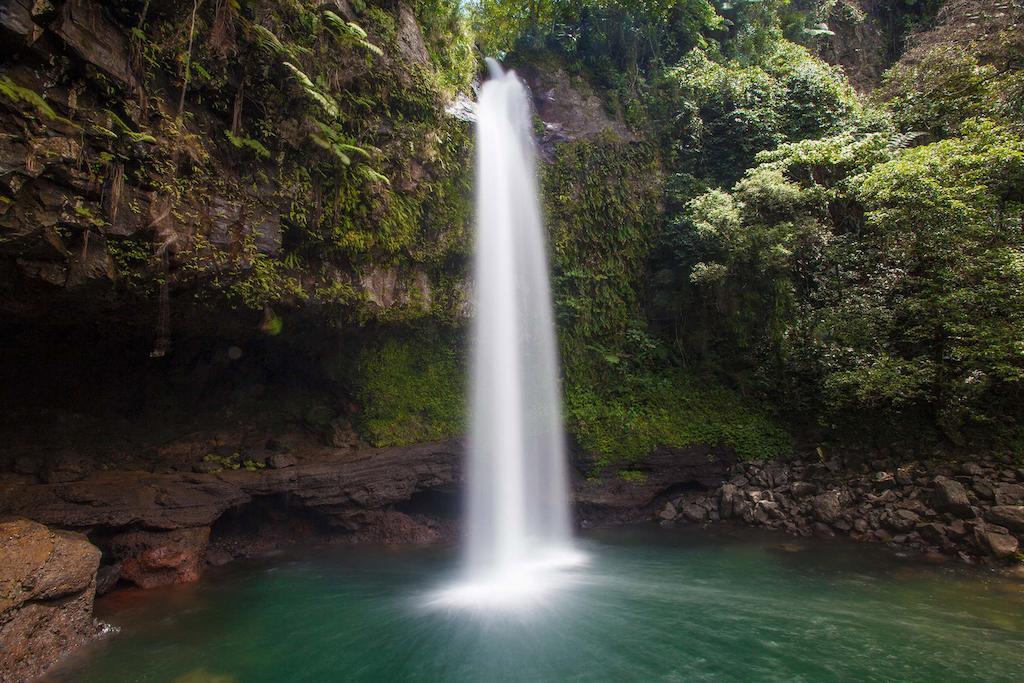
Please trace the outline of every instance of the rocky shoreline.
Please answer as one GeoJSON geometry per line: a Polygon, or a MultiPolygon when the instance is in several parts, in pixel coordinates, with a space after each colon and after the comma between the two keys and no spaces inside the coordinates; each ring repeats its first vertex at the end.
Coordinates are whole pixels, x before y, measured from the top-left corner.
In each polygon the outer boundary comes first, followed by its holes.
{"type": "Polygon", "coordinates": [[[663,524],[701,524],[728,521],[782,531],[796,536],[847,537],[855,541],[883,543],[899,551],[914,552],[936,559],[952,557],[969,564],[993,564],[1018,565],[1024,537],[1024,467],[1010,457],[990,456],[960,463],[936,461],[908,463],[886,458],[837,458],[790,462],[738,463],[733,466],[729,480],[712,490],[673,497],[651,515],[663,524]]]}
{"type": "MultiPolygon", "coordinates": [[[[290,544],[343,543],[398,544],[444,542],[457,536],[462,443],[451,441],[388,449],[302,449],[267,453],[261,469],[211,469],[202,460],[186,472],[92,471],[55,477],[0,473],[0,552],[12,557],[0,566],[0,683],[29,680],[98,632],[92,613],[93,598],[123,585],[144,588],[197,581],[207,567],[273,551],[290,544]]],[[[732,450],[698,445],[686,448],[661,448],[629,466],[628,475],[614,464],[601,467],[585,454],[576,453],[574,498],[578,522],[582,528],[656,520],[663,525],[745,524],[799,536],[846,537],[936,559],[958,558],[964,562],[1019,569],[1024,531],[1024,468],[1012,459],[990,456],[967,462],[912,462],[855,456],[759,463],[738,462],[732,450]]]]}

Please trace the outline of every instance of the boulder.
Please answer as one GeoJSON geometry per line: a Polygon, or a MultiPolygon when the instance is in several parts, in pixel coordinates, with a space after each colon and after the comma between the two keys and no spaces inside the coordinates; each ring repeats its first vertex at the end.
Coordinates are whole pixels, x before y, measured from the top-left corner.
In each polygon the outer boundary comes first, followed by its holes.
{"type": "Polygon", "coordinates": [[[994,499],[997,506],[1013,506],[1024,505],[1024,484],[1006,483],[1001,483],[995,488],[994,495],[994,499]]]}
{"type": "Polygon", "coordinates": [[[996,505],[988,509],[985,514],[986,520],[1004,527],[1018,534],[1024,534],[1024,505],[996,505]]]}
{"type": "Polygon", "coordinates": [[[946,529],[945,525],[934,523],[925,523],[917,525],[916,530],[919,535],[925,540],[936,545],[943,546],[948,542],[946,536],[946,529]]]}
{"type": "Polygon", "coordinates": [[[791,492],[794,498],[804,498],[816,494],[818,491],[818,487],[812,483],[801,481],[796,481],[791,484],[791,492]]]}
{"type": "Polygon", "coordinates": [[[973,518],[974,514],[967,493],[962,484],[948,477],[938,476],[933,481],[932,507],[941,512],[949,512],[962,518],[973,518]]]}
{"type": "Polygon", "coordinates": [[[676,519],[678,515],[678,512],[675,506],[671,502],[667,502],[662,510],[658,514],[659,518],[666,521],[671,521],[676,519]]]}
{"type": "Polygon", "coordinates": [[[730,519],[736,515],[735,505],[739,499],[739,490],[737,486],[728,482],[721,487],[719,501],[719,513],[722,519],[730,519]]]}
{"type": "Polygon", "coordinates": [[[893,475],[884,471],[878,471],[873,475],[872,482],[876,489],[881,489],[885,490],[895,488],[897,483],[893,475]]]}
{"type": "Polygon", "coordinates": [[[707,516],[707,512],[703,507],[691,503],[682,505],[682,514],[684,518],[693,523],[701,523],[705,521],[707,516]]]}
{"type": "Polygon", "coordinates": [[[998,559],[1004,559],[1012,556],[1019,550],[1019,542],[1015,537],[995,527],[990,526],[982,531],[978,531],[978,545],[992,555],[998,559]]]}
{"type": "Polygon", "coordinates": [[[842,510],[843,502],[843,497],[839,490],[831,490],[813,497],[811,501],[812,509],[815,519],[823,523],[830,524],[836,520],[842,510]]]}
{"type": "Polygon", "coordinates": [[[281,469],[294,466],[297,464],[297,458],[289,453],[282,452],[272,454],[267,460],[267,465],[272,469],[281,469]]]}
{"type": "Polygon", "coordinates": [[[100,551],[80,534],[52,530],[38,523],[23,519],[8,519],[0,523],[0,680],[4,683],[27,680],[38,675],[61,656],[84,643],[98,632],[93,617],[93,606],[100,551]]]}
{"type": "Polygon", "coordinates": [[[884,517],[883,523],[890,529],[897,532],[904,533],[908,533],[916,528],[917,524],[921,521],[919,515],[907,509],[898,509],[884,517]]]}
{"type": "Polygon", "coordinates": [[[962,464],[960,470],[964,476],[975,477],[982,476],[984,473],[984,469],[979,464],[972,462],[962,464]]]}

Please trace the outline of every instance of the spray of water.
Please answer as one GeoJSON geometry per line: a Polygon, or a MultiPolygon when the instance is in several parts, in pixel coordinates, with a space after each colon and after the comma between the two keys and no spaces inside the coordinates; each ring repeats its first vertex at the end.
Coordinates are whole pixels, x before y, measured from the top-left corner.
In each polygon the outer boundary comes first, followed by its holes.
{"type": "Polygon", "coordinates": [[[561,569],[580,560],[572,545],[568,501],[567,470],[560,400],[559,373],[544,228],[540,211],[531,118],[526,89],[513,71],[505,73],[496,61],[487,60],[491,77],[481,88],[477,108],[476,155],[476,232],[474,278],[474,325],[466,545],[468,577],[444,596],[447,602],[517,604],[558,584],[561,569]]]}

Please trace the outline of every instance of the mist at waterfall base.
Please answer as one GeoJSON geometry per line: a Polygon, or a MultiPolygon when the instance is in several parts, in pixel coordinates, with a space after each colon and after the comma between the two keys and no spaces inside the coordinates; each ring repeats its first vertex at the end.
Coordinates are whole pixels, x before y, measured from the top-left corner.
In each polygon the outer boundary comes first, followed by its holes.
{"type": "Polygon", "coordinates": [[[506,73],[496,61],[488,59],[490,77],[480,89],[476,111],[476,209],[473,336],[469,448],[465,529],[465,577],[436,595],[435,604],[453,606],[522,607],[572,578],[570,570],[583,562],[583,556],[573,549],[570,529],[566,457],[560,400],[559,373],[545,232],[541,212],[528,92],[513,70],[506,73]]]}

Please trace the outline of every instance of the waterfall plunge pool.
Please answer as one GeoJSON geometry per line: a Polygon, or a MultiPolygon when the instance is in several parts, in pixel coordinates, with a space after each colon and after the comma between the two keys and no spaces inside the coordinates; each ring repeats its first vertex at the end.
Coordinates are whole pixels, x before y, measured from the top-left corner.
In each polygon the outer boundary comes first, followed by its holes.
{"type": "Polygon", "coordinates": [[[1024,585],[983,571],[922,564],[882,549],[848,542],[796,542],[788,537],[729,528],[708,531],[635,528],[592,532],[579,541],[590,562],[566,573],[561,588],[525,609],[498,610],[445,609],[431,604],[431,597],[459,573],[459,559],[451,548],[400,549],[331,548],[230,565],[195,584],[148,591],[121,591],[98,601],[98,616],[119,629],[58,666],[46,681],[220,683],[307,681],[675,681],[826,680],[1019,681],[1024,661],[1024,585]]]}

